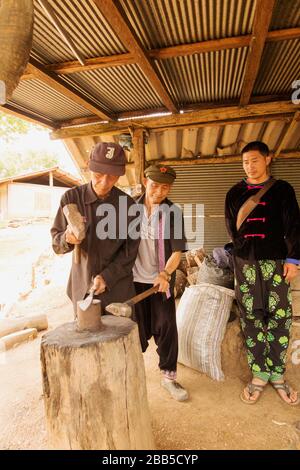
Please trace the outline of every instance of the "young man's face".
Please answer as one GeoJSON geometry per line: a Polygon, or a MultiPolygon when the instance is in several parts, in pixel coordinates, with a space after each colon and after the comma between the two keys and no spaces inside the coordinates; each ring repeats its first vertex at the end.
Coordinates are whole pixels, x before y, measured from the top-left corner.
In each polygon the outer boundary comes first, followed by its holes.
{"type": "Polygon", "coordinates": [[[144,180],[144,184],[146,191],[146,197],[150,203],[151,204],[158,204],[162,203],[169,193],[172,185],[164,183],[160,183],[153,181],[149,178],[145,178],[144,180]]]}
{"type": "Polygon", "coordinates": [[[252,180],[262,182],[267,179],[268,174],[267,171],[268,165],[270,164],[271,158],[270,156],[265,157],[257,150],[251,150],[243,154],[243,168],[249,180],[252,180]]]}
{"type": "Polygon", "coordinates": [[[91,176],[92,186],[94,190],[98,197],[105,197],[111,190],[114,185],[118,180],[119,176],[104,174],[91,171],[91,176]]]}

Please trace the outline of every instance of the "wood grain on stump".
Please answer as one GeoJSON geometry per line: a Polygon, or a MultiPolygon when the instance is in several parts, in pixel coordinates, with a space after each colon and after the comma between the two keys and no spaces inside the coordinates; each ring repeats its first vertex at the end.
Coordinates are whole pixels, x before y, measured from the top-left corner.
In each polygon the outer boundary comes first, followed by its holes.
{"type": "Polygon", "coordinates": [[[137,325],[131,319],[106,315],[102,317],[103,329],[98,332],[77,332],[76,322],[68,323],[43,336],[41,344],[41,356],[45,410],[50,447],[57,449],[84,449],[117,450],[154,449],[146,389],[144,365],[140,344],[137,325]]]}

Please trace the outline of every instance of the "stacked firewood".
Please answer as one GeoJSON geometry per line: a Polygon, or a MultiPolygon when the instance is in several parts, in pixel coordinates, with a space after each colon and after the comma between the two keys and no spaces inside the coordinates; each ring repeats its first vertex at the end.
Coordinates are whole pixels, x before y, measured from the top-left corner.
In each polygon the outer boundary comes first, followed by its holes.
{"type": "Polygon", "coordinates": [[[176,271],[176,277],[174,291],[175,298],[181,296],[183,293],[186,286],[196,284],[197,280],[198,272],[202,262],[205,257],[205,251],[202,248],[191,250],[185,253],[185,258],[182,259],[176,271]]]}

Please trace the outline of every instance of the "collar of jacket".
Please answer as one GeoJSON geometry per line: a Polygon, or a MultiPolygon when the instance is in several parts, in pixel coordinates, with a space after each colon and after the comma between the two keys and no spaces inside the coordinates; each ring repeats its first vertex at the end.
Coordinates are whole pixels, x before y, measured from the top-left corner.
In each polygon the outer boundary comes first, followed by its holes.
{"type": "Polygon", "coordinates": [[[98,198],[96,194],[92,187],[92,182],[89,182],[86,187],[85,195],[84,198],[84,202],[87,204],[91,204],[97,201],[100,202],[107,200],[109,198],[114,195],[115,191],[115,188],[113,187],[110,192],[108,196],[105,198],[98,198]]]}

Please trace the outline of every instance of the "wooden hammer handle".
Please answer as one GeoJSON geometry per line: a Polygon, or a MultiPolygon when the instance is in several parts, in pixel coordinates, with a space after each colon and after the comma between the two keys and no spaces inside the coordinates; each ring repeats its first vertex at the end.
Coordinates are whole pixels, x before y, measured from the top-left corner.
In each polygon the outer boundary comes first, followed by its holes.
{"type": "Polygon", "coordinates": [[[154,286],[126,301],[125,303],[130,306],[135,304],[155,293],[158,291],[159,286],[157,285],[155,286],[154,286]]]}
{"type": "Polygon", "coordinates": [[[81,249],[80,244],[75,244],[74,249],[74,258],[75,264],[80,264],[81,262],[81,249]]]}

